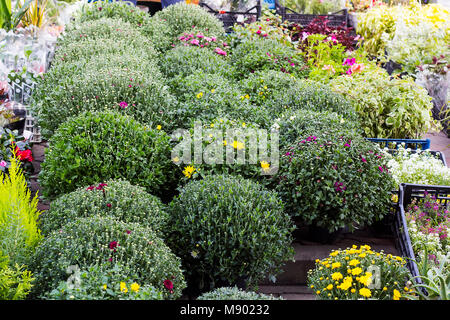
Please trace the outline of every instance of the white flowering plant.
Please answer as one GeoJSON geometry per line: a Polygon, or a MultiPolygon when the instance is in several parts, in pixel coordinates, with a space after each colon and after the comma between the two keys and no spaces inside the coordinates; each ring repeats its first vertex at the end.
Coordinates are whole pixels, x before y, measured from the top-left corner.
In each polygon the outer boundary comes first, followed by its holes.
{"type": "Polygon", "coordinates": [[[386,148],[384,151],[389,160],[387,165],[390,172],[397,185],[405,183],[432,185],[450,185],[450,168],[445,166],[439,158],[427,150],[415,150],[414,152],[409,148],[405,148],[404,144],[399,146],[398,150],[393,154],[389,154],[386,148]]]}

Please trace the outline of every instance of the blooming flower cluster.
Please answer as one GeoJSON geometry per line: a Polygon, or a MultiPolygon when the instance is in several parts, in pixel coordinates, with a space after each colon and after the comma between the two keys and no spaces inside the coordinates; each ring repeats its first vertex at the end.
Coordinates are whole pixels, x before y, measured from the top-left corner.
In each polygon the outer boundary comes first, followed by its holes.
{"type": "Polygon", "coordinates": [[[428,150],[417,150],[413,152],[410,148],[405,149],[404,145],[401,145],[394,155],[390,155],[385,149],[384,153],[389,159],[387,166],[392,174],[393,179],[395,180],[396,184],[405,183],[435,185],[450,185],[450,168],[445,166],[440,159],[433,155],[428,150]]]}
{"type": "Polygon", "coordinates": [[[443,203],[433,195],[425,191],[424,198],[420,200],[414,199],[408,207],[405,216],[414,251],[420,261],[427,259],[438,263],[438,257],[447,254],[449,247],[448,234],[450,226],[450,212],[445,204],[443,203]],[[425,257],[425,248],[428,255],[428,257],[425,257]]]}
{"type": "Polygon", "coordinates": [[[228,54],[224,49],[229,47],[228,43],[221,41],[215,36],[208,36],[201,32],[192,32],[186,33],[177,38],[184,46],[194,46],[202,48],[206,47],[213,48],[215,53],[225,56],[228,54]]]}
{"type": "Polygon", "coordinates": [[[319,299],[329,299],[333,300],[350,299],[361,299],[400,300],[406,294],[412,294],[409,283],[405,283],[405,277],[408,272],[404,266],[406,262],[403,258],[380,252],[373,251],[369,245],[363,245],[359,247],[353,244],[352,248],[333,250],[326,259],[316,260],[316,268],[308,272],[308,285],[314,292],[319,299]]]}

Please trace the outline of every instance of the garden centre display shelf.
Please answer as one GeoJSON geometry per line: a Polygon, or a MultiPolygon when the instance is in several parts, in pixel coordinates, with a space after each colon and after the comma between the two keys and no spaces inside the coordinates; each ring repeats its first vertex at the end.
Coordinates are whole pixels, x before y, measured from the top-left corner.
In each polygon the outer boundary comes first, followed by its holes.
{"type": "MultiPolygon", "coordinates": [[[[422,185],[402,183],[399,189],[399,199],[394,221],[394,231],[398,248],[398,249],[403,257],[407,258],[407,266],[413,276],[416,277],[420,275],[415,260],[415,255],[413,250],[405,216],[405,208],[411,203],[412,199],[421,199],[425,197],[425,191],[439,199],[441,204],[444,204],[448,209],[450,206],[450,186],[444,186],[422,185]]],[[[421,283],[422,281],[416,278],[416,283],[421,283]]]]}

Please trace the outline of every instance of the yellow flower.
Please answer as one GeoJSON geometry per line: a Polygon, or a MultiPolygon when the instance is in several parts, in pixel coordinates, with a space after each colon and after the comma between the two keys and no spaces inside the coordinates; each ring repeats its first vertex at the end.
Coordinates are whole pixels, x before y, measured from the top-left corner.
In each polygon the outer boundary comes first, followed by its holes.
{"type": "Polygon", "coordinates": [[[388,290],[387,287],[383,287],[383,291],[387,291],[388,290]]]}
{"type": "Polygon", "coordinates": [[[244,121],[242,124],[242,127],[246,128],[244,127],[246,127],[246,123],[244,121]]]}
{"type": "Polygon", "coordinates": [[[355,289],[351,289],[351,293],[355,293],[357,291],[355,289]]]}
{"type": "Polygon", "coordinates": [[[311,289],[314,288],[314,285],[311,285],[310,287],[311,289]]]}
{"type": "Polygon", "coordinates": [[[333,287],[332,283],[331,285],[330,283],[326,288],[327,290],[331,290],[333,287]]]}
{"type": "Polygon", "coordinates": [[[236,141],[234,141],[233,144],[233,148],[240,150],[244,148],[245,147],[244,143],[236,141]]]}
{"type": "Polygon", "coordinates": [[[227,145],[227,141],[225,139],[223,142],[224,147],[225,146],[227,145]]]}
{"type": "Polygon", "coordinates": [[[185,168],[182,173],[188,178],[191,178],[193,173],[194,173],[195,169],[193,166],[189,166],[185,167],[185,168]]]}
{"type": "Polygon", "coordinates": [[[162,126],[160,125],[159,124],[156,128],[157,130],[161,130],[162,126]]]}
{"type": "Polygon", "coordinates": [[[332,263],[332,269],[338,268],[341,267],[341,263],[339,262],[334,262],[336,263],[332,263]]]}
{"type": "Polygon", "coordinates": [[[269,170],[270,166],[270,164],[269,163],[265,161],[261,161],[261,167],[265,172],[269,170]]]}
{"type": "Polygon", "coordinates": [[[103,285],[103,289],[106,290],[107,289],[107,285],[105,285],[107,284],[103,285]]]}
{"type": "Polygon", "coordinates": [[[361,263],[359,262],[361,261],[354,259],[350,261],[349,264],[351,266],[355,266],[361,263]]]}
{"type": "Polygon", "coordinates": [[[358,267],[351,270],[353,276],[354,275],[358,275],[362,273],[362,269],[358,267]]]}
{"type": "Polygon", "coordinates": [[[139,284],[135,283],[132,283],[130,287],[133,292],[138,292],[140,287],[139,284]]]}
{"type": "Polygon", "coordinates": [[[126,293],[128,292],[128,290],[126,286],[125,282],[121,282],[120,285],[120,291],[126,293]]]}
{"type": "Polygon", "coordinates": [[[317,292],[316,290],[316,293],[317,295],[321,293],[322,292],[318,290],[317,292]]]}
{"type": "Polygon", "coordinates": [[[338,255],[339,254],[339,250],[338,252],[337,250],[332,252],[331,251],[330,256],[334,257],[338,255]]]}
{"type": "Polygon", "coordinates": [[[203,94],[203,92],[201,92],[196,95],[196,96],[198,99],[202,98],[203,94]]]}
{"type": "Polygon", "coordinates": [[[370,289],[366,288],[362,288],[359,290],[359,294],[364,297],[369,298],[371,297],[371,293],[370,289]]]}
{"type": "Polygon", "coordinates": [[[247,93],[245,96],[246,99],[249,99],[250,97],[247,93]]]}
{"type": "Polygon", "coordinates": [[[359,282],[366,286],[369,286],[371,284],[372,280],[372,274],[370,272],[366,272],[366,274],[365,275],[360,277],[359,280],[359,282]]]}
{"type": "Polygon", "coordinates": [[[215,89],[213,89],[212,88],[211,93],[214,93],[215,91],[215,89]]]}
{"type": "Polygon", "coordinates": [[[394,289],[393,292],[393,300],[399,300],[401,296],[400,292],[396,289],[394,289]]]}
{"type": "Polygon", "coordinates": [[[214,127],[214,123],[211,123],[210,127],[213,128],[214,127]]]}
{"type": "Polygon", "coordinates": [[[363,253],[359,254],[359,257],[362,258],[366,257],[366,253],[363,253]]]}
{"type": "Polygon", "coordinates": [[[343,277],[343,276],[340,272],[336,272],[332,274],[332,279],[337,281],[338,280],[342,279],[343,277]]]}
{"type": "Polygon", "coordinates": [[[175,163],[178,163],[180,161],[179,157],[175,157],[173,159],[172,157],[172,161],[175,163]]]}

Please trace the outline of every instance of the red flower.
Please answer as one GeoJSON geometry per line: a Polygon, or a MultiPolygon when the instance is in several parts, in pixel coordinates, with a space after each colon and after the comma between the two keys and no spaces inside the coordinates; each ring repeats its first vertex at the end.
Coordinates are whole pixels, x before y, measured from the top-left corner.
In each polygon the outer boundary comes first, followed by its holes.
{"type": "Polygon", "coordinates": [[[171,293],[173,289],[173,285],[172,281],[171,281],[167,279],[165,281],[164,279],[164,284],[165,288],[171,291],[171,293]]]}
{"type": "Polygon", "coordinates": [[[118,241],[113,241],[109,243],[109,249],[116,251],[115,249],[118,245],[119,246],[117,242],[118,241]]]}
{"type": "Polygon", "coordinates": [[[88,187],[85,189],[88,191],[94,190],[92,189],[96,188],[92,185],[88,187]]]}
{"type": "Polygon", "coordinates": [[[17,156],[19,160],[23,161],[27,161],[31,162],[34,160],[32,156],[32,151],[30,150],[21,150],[16,146],[14,151],[17,156]]]}
{"type": "Polygon", "coordinates": [[[109,203],[108,203],[105,205],[109,208],[111,208],[111,204],[109,203]]]}

